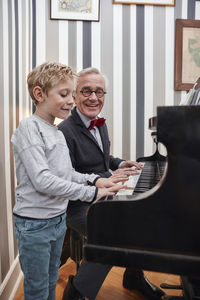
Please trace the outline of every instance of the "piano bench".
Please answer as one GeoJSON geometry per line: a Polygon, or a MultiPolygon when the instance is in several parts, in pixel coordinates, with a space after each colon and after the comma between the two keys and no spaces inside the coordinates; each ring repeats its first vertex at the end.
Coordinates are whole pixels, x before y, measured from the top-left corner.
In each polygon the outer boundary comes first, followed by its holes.
{"type": "Polygon", "coordinates": [[[76,263],[77,272],[78,271],[80,264],[80,263],[82,259],[83,253],[82,248],[83,250],[84,237],[78,233],[78,232],[73,229],[70,228],[70,255],[71,259],[76,263]]]}

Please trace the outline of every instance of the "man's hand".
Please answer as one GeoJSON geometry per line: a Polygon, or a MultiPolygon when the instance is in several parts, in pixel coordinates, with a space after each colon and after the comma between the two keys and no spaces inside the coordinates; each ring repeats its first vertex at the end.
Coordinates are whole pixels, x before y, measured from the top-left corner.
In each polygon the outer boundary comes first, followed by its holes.
{"type": "Polygon", "coordinates": [[[96,184],[95,182],[96,187],[101,188],[106,188],[115,187],[117,183],[128,180],[128,177],[125,175],[121,175],[119,176],[112,176],[109,178],[101,178],[97,179],[96,184]]]}
{"type": "Polygon", "coordinates": [[[136,167],[136,169],[140,169],[138,170],[142,169],[142,164],[140,163],[129,160],[125,161],[124,161],[120,167],[120,169],[123,168],[121,169],[126,168],[136,167]]]}
{"type": "Polygon", "coordinates": [[[138,175],[139,173],[136,169],[132,168],[122,168],[122,167],[112,172],[113,174],[110,178],[118,176],[129,176],[138,175]]]}
{"type": "Polygon", "coordinates": [[[115,184],[114,186],[107,188],[98,188],[98,191],[96,199],[97,200],[106,196],[111,196],[118,192],[120,189],[124,189],[124,185],[115,184]]]}

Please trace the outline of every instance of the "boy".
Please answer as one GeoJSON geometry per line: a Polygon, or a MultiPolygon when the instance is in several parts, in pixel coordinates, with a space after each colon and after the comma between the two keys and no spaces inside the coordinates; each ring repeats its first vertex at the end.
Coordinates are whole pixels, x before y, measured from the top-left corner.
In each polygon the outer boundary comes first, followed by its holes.
{"type": "Polygon", "coordinates": [[[123,186],[113,183],[121,181],[120,179],[113,180],[101,178],[97,175],[93,174],[81,174],[75,171],[72,167],[68,149],[63,135],[54,124],[55,117],[62,119],[67,118],[73,105],[73,94],[76,75],[70,67],[57,63],[49,62],[41,65],[29,73],[27,81],[30,95],[36,106],[36,112],[31,116],[21,121],[11,140],[13,145],[15,158],[17,180],[18,184],[16,188],[16,203],[14,207],[14,212],[15,234],[18,240],[19,256],[20,263],[24,276],[24,300],[55,300],[56,283],[59,275],[60,256],[64,237],[66,229],[66,210],[69,198],[73,200],[81,199],[82,201],[91,202],[107,195],[112,195],[119,190],[123,186]]]}

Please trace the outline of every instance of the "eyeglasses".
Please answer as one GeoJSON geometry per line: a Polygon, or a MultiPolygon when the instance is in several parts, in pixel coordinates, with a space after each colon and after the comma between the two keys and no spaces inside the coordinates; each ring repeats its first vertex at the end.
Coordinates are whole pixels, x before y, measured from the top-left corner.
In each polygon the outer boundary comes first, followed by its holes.
{"type": "Polygon", "coordinates": [[[95,93],[96,97],[99,98],[103,97],[106,92],[101,89],[97,89],[96,91],[87,90],[83,90],[79,92],[82,93],[84,97],[88,97],[91,96],[92,93],[95,93]]]}

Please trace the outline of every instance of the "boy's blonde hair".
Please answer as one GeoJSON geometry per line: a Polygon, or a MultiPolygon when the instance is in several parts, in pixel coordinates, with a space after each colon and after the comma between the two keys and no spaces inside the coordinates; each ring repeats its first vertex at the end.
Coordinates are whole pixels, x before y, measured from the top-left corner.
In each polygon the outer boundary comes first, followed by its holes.
{"type": "Polygon", "coordinates": [[[32,70],[28,75],[27,80],[28,87],[29,93],[35,105],[37,105],[37,101],[34,96],[33,93],[33,89],[37,86],[41,87],[44,93],[47,95],[49,90],[50,89],[60,82],[68,79],[75,80],[77,76],[76,75],[72,68],[63,64],[55,62],[45,62],[32,70]]]}

